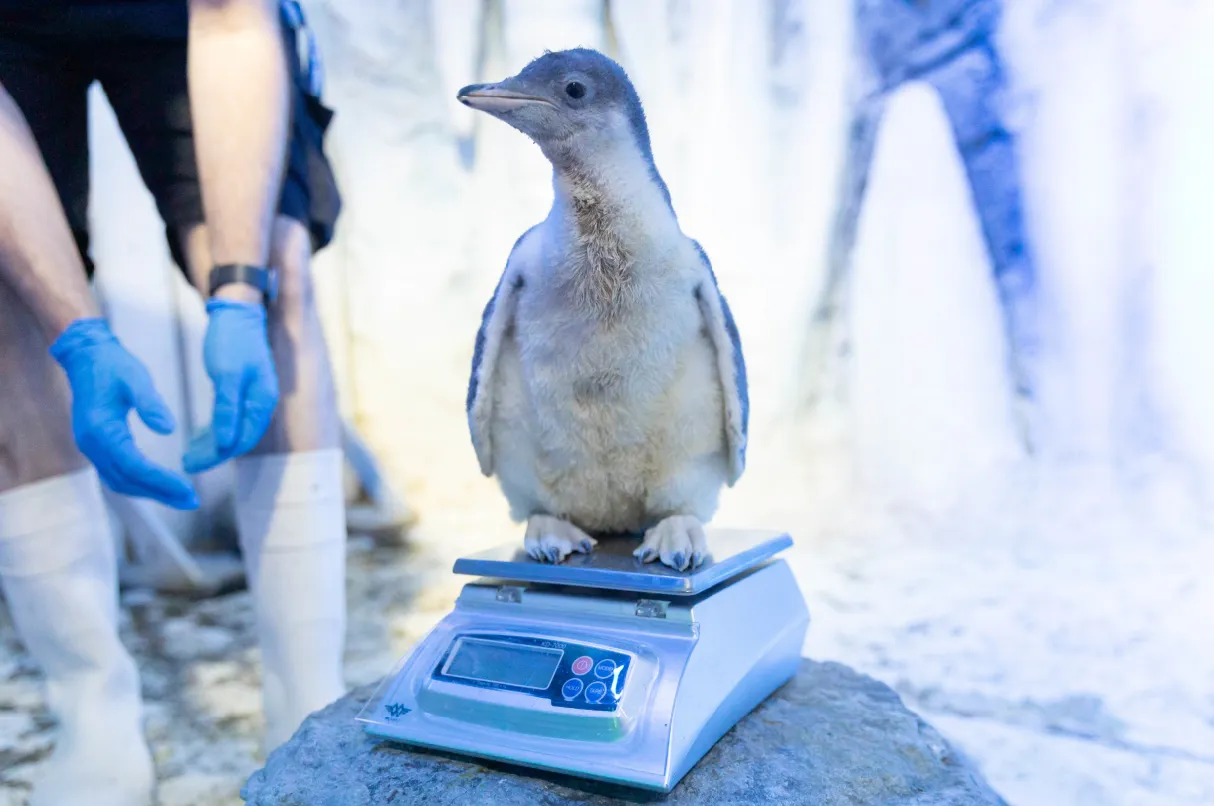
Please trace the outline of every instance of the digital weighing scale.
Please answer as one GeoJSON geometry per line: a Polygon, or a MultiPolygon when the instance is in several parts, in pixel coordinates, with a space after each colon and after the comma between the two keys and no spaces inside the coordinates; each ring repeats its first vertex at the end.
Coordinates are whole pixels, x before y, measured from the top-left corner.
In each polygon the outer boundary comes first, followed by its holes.
{"type": "Polygon", "coordinates": [[[708,530],[709,557],[700,568],[682,573],[655,562],[643,565],[631,555],[637,540],[604,538],[590,555],[574,554],[558,565],[536,562],[517,544],[457,560],[453,572],[482,577],[464,586],[453,610],[396,666],[358,716],[368,734],[400,742],[660,791],[670,791],[720,737],[797,671],[810,614],[787,562],[773,556],[793,544],[789,535],[770,532],[708,530]]]}

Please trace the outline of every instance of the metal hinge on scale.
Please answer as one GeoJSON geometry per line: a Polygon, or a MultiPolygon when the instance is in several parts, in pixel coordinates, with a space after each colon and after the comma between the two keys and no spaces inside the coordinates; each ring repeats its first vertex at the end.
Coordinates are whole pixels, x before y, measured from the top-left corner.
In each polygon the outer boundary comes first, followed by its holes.
{"type": "Polygon", "coordinates": [[[643,599],[639,599],[636,604],[635,615],[641,618],[647,618],[662,619],[666,618],[667,610],[667,602],[662,600],[643,599]]]}
{"type": "Polygon", "coordinates": [[[523,588],[518,586],[507,586],[503,585],[498,587],[496,594],[496,601],[506,603],[521,603],[523,588]]]}
{"type": "MultiPolygon", "coordinates": [[[[667,615],[667,602],[662,600],[644,599],[637,599],[635,610],[635,616],[642,618],[664,619],[667,615]]],[[[502,603],[521,603],[524,588],[520,586],[501,585],[496,589],[495,600],[502,603]]]]}

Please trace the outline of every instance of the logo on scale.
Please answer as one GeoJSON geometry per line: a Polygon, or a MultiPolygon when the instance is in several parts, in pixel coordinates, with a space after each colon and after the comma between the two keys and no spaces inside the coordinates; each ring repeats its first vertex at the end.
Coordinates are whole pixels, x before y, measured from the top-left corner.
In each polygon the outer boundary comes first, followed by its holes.
{"type": "Polygon", "coordinates": [[[386,704],[385,707],[389,718],[396,719],[407,714],[412,710],[401,704],[397,703],[386,704]]]}

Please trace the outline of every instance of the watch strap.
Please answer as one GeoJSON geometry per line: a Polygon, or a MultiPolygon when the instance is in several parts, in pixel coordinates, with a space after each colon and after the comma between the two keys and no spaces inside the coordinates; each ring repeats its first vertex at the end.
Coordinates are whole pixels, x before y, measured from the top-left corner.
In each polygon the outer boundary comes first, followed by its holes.
{"type": "Polygon", "coordinates": [[[226,285],[241,282],[251,285],[262,292],[264,300],[267,304],[275,300],[277,293],[277,276],[275,270],[265,267],[242,264],[224,264],[213,267],[208,278],[208,293],[213,296],[219,289],[226,285]]]}

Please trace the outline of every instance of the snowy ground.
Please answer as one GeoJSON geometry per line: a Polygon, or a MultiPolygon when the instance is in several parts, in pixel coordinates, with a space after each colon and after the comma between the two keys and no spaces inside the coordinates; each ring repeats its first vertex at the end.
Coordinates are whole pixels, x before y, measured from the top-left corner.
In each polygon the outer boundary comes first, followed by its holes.
{"type": "MultiPolygon", "coordinates": [[[[791,462],[788,455],[757,446],[751,475],[727,497],[718,523],[789,527],[799,542],[791,558],[811,607],[807,656],[843,661],[890,684],[917,710],[974,758],[1013,806],[1195,806],[1214,802],[1214,647],[1208,628],[1214,593],[1205,578],[1214,560],[1214,543],[1196,526],[1200,518],[1162,488],[1151,498],[1114,495],[1110,480],[1093,469],[1005,468],[995,483],[976,482],[960,506],[931,513],[859,497],[839,455],[819,443],[796,451],[815,460],[791,462]]],[[[257,673],[247,596],[237,593],[207,601],[129,597],[123,636],[140,659],[164,806],[238,803],[239,785],[260,763],[257,673]]],[[[351,685],[376,679],[451,606],[460,581],[448,572],[454,556],[518,534],[499,517],[501,501],[484,494],[458,509],[431,510],[408,548],[378,548],[363,537],[350,542],[350,627],[347,676],[351,685]]],[[[51,735],[35,674],[6,620],[0,622],[0,759],[4,760],[0,803],[23,804],[27,781],[49,749],[51,735]]]]}
{"type": "Polygon", "coordinates": [[[1214,554],[1208,531],[1176,526],[1102,490],[1098,472],[1030,474],[1017,494],[976,491],[965,507],[937,517],[905,509],[861,512],[810,532],[795,562],[814,615],[806,654],[842,660],[890,684],[918,711],[972,755],[1009,803],[1027,805],[1214,804],[1214,648],[1208,627],[1214,596],[1205,571],[1214,554]]]}

